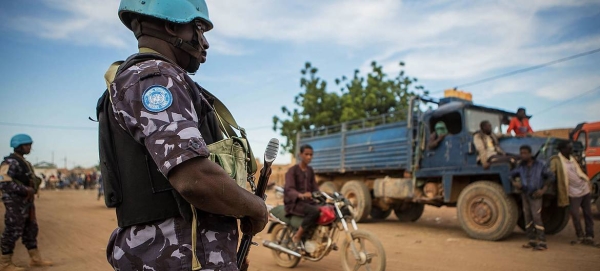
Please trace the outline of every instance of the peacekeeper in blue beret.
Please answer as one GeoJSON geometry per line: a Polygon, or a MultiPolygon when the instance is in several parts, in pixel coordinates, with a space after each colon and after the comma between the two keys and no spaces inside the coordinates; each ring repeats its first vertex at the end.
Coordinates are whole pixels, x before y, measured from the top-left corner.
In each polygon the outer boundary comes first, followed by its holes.
{"type": "Polygon", "coordinates": [[[0,244],[2,252],[0,260],[0,271],[20,271],[25,269],[17,266],[12,262],[13,250],[18,239],[21,238],[23,243],[27,249],[31,259],[30,266],[35,267],[51,266],[53,262],[47,261],[42,259],[37,246],[37,237],[39,229],[36,219],[36,215],[34,203],[34,195],[39,184],[38,179],[35,175],[33,167],[23,156],[30,153],[33,142],[32,138],[26,134],[19,134],[12,137],[10,143],[10,147],[14,149],[13,153],[6,157],[4,159],[0,165],[0,190],[2,193],[2,200],[5,206],[5,219],[4,223],[5,227],[2,235],[0,244]]]}

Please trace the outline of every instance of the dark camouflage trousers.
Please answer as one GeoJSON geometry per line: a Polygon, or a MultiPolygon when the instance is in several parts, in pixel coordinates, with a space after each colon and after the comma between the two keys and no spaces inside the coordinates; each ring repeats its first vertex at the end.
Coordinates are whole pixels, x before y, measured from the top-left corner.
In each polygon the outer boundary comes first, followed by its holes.
{"type": "MultiPolygon", "coordinates": [[[[137,225],[125,228],[117,228],[111,235],[107,249],[107,257],[114,270],[123,271],[156,271],[169,270],[186,271],[192,269],[191,236],[191,223],[179,217],[144,225],[137,225]]],[[[203,270],[222,271],[237,271],[236,258],[238,239],[237,219],[206,214],[200,212],[198,219],[196,254],[203,270]]]]}
{"type": "Polygon", "coordinates": [[[38,226],[36,221],[29,219],[29,208],[34,208],[33,203],[28,208],[24,203],[15,201],[9,198],[5,198],[3,199],[6,211],[5,214],[5,228],[1,238],[1,244],[2,254],[12,254],[16,243],[19,238],[22,238],[22,242],[28,250],[37,248],[37,244],[38,226]]]}

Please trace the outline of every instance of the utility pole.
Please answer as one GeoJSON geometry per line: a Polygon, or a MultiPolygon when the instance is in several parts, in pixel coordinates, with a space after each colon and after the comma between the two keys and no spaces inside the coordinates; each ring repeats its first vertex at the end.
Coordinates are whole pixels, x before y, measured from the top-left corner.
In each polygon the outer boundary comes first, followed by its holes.
{"type": "Polygon", "coordinates": [[[52,151],[52,164],[54,164],[54,151],[52,151]]]}
{"type": "Polygon", "coordinates": [[[67,158],[65,155],[64,162],[64,168],[67,169],[67,158]]]}

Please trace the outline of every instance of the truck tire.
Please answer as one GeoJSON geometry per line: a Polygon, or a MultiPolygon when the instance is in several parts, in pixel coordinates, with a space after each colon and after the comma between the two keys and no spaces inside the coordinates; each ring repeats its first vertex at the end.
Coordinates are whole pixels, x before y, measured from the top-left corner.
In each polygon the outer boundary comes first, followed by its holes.
{"type": "Polygon", "coordinates": [[[364,222],[368,217],[371,211],[372,205],[372,201],[369,190],[366,185],[366,184],[360,181],[354,181],[346,182],[342,188],[341,192],[344,197],[349,200],[353,208],[351,208],[356,222],[364,222]]]}
{"type": "Polygon", "coordinates": [[[319,189],[322,193],[323,192],[327,193],[331,195],[335,192],[339,192],[339,189],[335,183],[331,181],[325,181],[319,185],[319,189]]]}
{"type": "MultiPolygon", "coordinates": [[[[546,234],[552,235],[561,232],[567,225],[570,219],[569,210],[567,207],[557,207],[557,198],[546,198],[545,196],[542,209],[542,219],[546,234]]],[[[522,204],[523,203],[519,202],[520,216],[517,224],[521,230],[526,231],[524,218],[522,208],[522,204]]]]}
{"type": "Polygon", "coordinates": [[[493,241],[500,240],[509,236],[513,231],[517,223],[519,215],[516,201],[512,196],[505,194],[504,190],[499,184],[489,181],[478,181],[467,186],[459,195],[457,207],[457,214],[459,222],[464,231],[471,237],[477,239],[493,241]]]}
{"type": "Polygon", "coordinates": [[[424,208],[424,204],[420,203],[408,203],[408,205],[403,206],[399,206],[395,208],[394,207],[394,212],[400,222],[414,222],[418,220],[421,216],[423,214],[424,208]]]}
{"type": "Polygon", "coordinates": [[[371,218],[377,220],[383,220],[387,218],[391,213],[393,210],[394,209],[390,208],[387,210],[385,210],[385,211],[380,208],[376,206],[372,206],[372,208],[370,214],[371,218]]]}

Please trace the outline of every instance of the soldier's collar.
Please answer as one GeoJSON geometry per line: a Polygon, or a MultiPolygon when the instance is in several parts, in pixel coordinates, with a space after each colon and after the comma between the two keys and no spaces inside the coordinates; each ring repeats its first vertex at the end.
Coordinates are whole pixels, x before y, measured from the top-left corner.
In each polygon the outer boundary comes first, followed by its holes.
{"type": "Polygon", "coordinates": [[[160,53],[155,50],[152,49],[147,47],[143,47],[139,48],[139,53],[152,53],[161,55],[160,54],[160,53]]]}
{"type": "Polygon", "coordinates": [[[16,152],[13,152],[12,154],[17,157],[23,159],[25,159],[24,156],[16,152]]]}

